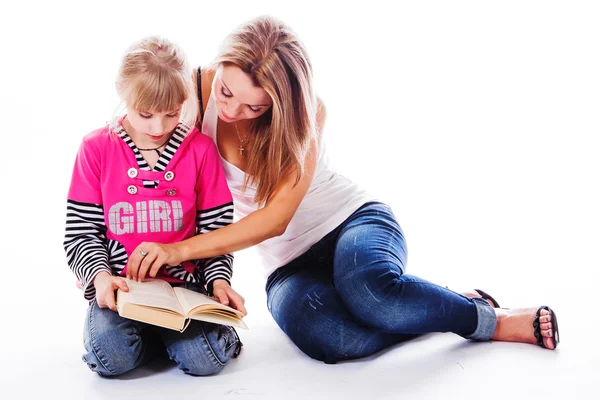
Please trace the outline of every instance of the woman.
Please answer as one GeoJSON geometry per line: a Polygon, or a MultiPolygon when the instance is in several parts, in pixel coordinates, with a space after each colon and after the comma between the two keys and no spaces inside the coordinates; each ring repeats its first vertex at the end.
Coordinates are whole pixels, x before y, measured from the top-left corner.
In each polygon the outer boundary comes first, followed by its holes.
{"type": "MultiPolygon", "coordinates": [[[[202,119],[199,123],[201,131],[213,139],[219,149],[239,221],[222,229],[174,244],[142,243],[130,260],[127,274],[138,279],[154,275],[165,265],[176,265],[184,260],[210,257],[257,245],[268,277],[266,290],[269,310],[280,327],[303,352],[312,357],[329,363],[367,356],[419,333],[452,332],[473,340],[494,340],[534,343],[553,350],[559,341],[556,317],[549,307],[510,309],[493,308],[497,303],[483,292],[460,294],[405,273],[406,250],[404,236],[390,208],[329,168],[321,140],[326,111],[313,92],[311,65],[304,46],[289,28],[273,18],[262,17],[241,26],[227,38],[212,68],[197,74],[202,119]]],[[[236,307],[243,305],[243,299],[215,280],[215,297],[236,307]]]]}

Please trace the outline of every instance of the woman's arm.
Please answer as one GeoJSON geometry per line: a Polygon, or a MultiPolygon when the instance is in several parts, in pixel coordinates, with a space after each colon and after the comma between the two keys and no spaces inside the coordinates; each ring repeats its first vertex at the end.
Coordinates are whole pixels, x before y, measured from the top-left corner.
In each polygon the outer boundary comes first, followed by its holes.
{"type": "MultiPolygon", "coordinates": [[[[198,235],[180,242],[171,244],[163,244],[144,242],[138,246],[129,259],[127,271],[139,271],[137,278],[144,279],[146,272],[153,278],[163,264],[176,265],[188,260],[208,258],[241,250],[247,248],[284,233],[306,193],[314,177],[318,161],[320,138],[314,138],[311,143],[305,162],[305,172],[299,182],[295,185],[295,175],[291,173],[277,185],[274,191],[267,201],[264,207],[254,212],[237,222],[209,233],[198,235]],[[146,259],[140,254],[140,249],[154,256],[146,259]]],[[[319,108],[317,119],[319,137],[324,125],[326,113],[323,104],[319,99],[319,108]]]]}

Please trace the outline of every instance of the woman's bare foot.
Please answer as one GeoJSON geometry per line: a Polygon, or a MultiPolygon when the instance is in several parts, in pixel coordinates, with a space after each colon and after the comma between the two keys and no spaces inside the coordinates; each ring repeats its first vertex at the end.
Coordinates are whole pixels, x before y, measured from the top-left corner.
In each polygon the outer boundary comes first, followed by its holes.
{"type": "MultiPolygon", "coordinates": [[[[517,308],[513,309],[495,309],[497,317],[497,325],[492,340],[537,344],[537,340],[534,334],[533,322],[536,317],[536,314],[539,308],[517,308]]],[[[546,348],[553,350],[556,346],[553,338],[552,317],[548,310],[542,309],[539,316],[540,327],[540,331],[543,338],[543,343],[546,348]]]]}

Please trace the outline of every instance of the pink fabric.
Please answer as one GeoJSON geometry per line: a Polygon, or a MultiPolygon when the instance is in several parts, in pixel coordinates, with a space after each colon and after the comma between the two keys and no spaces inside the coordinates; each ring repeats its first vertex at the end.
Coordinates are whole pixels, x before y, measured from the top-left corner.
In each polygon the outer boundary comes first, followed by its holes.
{"type": "MultiPolygon", "coordinates": [[[[86,135],[77,155],[68,200],[95,204],[103,206],[107,239],[119,241],[124,247],[128,256],[143,241],[170,243],[188,238],[196,234],[196,212],[220,206],[232,201],[216,147],[210,138],[201,133],[195,128],[188,133],[163,172],[140,170],[133,150],[107,126],[86,135]],[[144,188],[143,180],[160,181],[157,188],[144,188]],[[175,175],[167,181],[167,173],[175,175]]],[[[184,268],[191,272],[194,267],[192,263],[185,263],[184,268]]],[[[162,273],[162,278],[172,282],[178,280],[162,273]]]]}

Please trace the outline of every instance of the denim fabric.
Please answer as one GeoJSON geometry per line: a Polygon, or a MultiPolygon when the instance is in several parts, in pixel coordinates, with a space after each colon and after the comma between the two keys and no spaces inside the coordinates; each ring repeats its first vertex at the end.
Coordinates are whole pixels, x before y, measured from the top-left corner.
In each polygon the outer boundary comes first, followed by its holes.
{"type": "Polygon", "coordinates": [[[451,332],[473,340],[490,340],[497,324],[494,309],[483,299],[471,299],[412,275],[406,274],[406,247],[403,233],[389,206],[381,203],[367,203],[305,253],[269,276],[266,287],[268,308],[280,327],[302,351],[311,357],[329,363],[368,356],[380,350],[418,335],[434,332],[451,332]]]}
{"type": "MultiPolygon", "coordinates": [[[[235,357],[241,344],[233,327],[192,320],[183,333],[120,317],[118,313],[111,310],[99,308],[94,299],[87,310],[84,332],[84,345],[86,352],[83,357],[90,369],[102,376],[118,376],[158,356],[168,354],[169,358],[177,363],[178,367],[187,374],[202,376],[215,374],[223,368],[231,357],[235,357]]],[[[188,289],[196,290],[193,286],[188,289]]]]}

